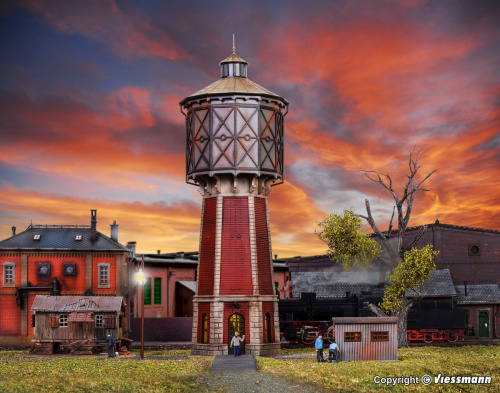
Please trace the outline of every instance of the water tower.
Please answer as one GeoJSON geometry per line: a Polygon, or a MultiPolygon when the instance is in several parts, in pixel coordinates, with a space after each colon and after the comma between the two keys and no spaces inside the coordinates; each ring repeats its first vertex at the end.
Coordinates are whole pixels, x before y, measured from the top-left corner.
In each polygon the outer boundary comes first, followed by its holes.
{"type": "Polygon", "coordinates": [[[200,355],[228,354],[232,351],[228,345],[235,330],[246,335],[245,353],[266,356],[279,355],[280,345],[277,299],[273,279],[273,269],[267,197],[274,186],[283,183],[283,144],[284,118],[288,111],[288,103],[286,99],[264,88],[247,78],[248,63],[236,55],[233,43],[233,53],[221,62],[221,79],[185,98],[180,102],[181,110],[186,117],[186,182],[198,186],[203,198],[202,209],[197,290],[194,299],[192,353],[200,355]]]}

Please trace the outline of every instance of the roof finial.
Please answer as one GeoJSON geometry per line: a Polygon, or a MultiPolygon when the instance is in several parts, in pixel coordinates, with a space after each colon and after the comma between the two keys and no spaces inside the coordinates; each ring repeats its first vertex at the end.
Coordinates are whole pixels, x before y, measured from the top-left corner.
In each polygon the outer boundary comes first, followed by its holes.
{"type": "Polygon", "coordinates": [[[233,40],[232,53],[235,54],[235,36],[233,32],[233,40]]]}

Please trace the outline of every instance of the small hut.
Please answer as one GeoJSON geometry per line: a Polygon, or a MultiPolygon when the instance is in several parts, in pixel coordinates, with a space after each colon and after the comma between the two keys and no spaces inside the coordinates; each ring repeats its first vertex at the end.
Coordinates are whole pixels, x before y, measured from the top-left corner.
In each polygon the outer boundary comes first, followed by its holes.
{"type": "Polygon", "coordinates": [[[34,300],[31,310],[35,313],[34,318],[34,328],[35,340],[42,353],[52,353],[57,351],[61,343],[73,344],[74,352],[84,346],[87,353],[94,345],[103,343],[108,332],[115,338],[119,338],[121,334],[120,323],[120,318],[122,314],[123,297],[95,296],[59,296],[37,295],[34,300]]]}
{"type": "Polygon", "coordinates": [[[397,318],[393,317],[344,317],[342,318],[331,318],[335,328],[335,335],[336,341],[341,350],[341,360],[345,361],[364,360],[398,360],[397,325],[397,318]]]}

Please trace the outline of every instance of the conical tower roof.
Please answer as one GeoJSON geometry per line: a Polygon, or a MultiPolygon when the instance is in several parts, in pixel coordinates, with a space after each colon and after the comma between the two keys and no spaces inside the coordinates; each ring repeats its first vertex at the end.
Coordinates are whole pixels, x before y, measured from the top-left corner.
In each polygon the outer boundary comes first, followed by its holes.
{"type": "Polygon", "coordinates": [[[179,105],[184,105],[189,101],[206,96],[215,96],[236,93],[248,95],[256,95],[276,98],[288,105],[288,101],[282,97],[263,87],[247,78],[247,69],[248,63],[236,54],[233,45],[233,53],[218,64],[221,66],[221,78],[213,83],[183,99],[179,105]]]}

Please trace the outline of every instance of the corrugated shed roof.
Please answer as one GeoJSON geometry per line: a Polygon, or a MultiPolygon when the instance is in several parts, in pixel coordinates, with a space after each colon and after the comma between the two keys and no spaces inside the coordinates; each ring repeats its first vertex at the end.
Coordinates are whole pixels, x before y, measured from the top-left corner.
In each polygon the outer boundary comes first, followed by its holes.
{"type": "Polygon", "coordinates": [[[458,297],[457,304],[479,304],[500,303],[500,288],[498,284],[478,284],[476,285],[467,285],[467,296],[465,296],[465,285],[457,285],[455,286],[458,297]]]}
{"type": "Polygon", "coordinates": [[[336,317],[331,319],[334,324],[368,324],[389,323],[397,323],[397,317],[336,317]]]}
{"type": "Polygon", "coordinates": [[[51,311],[64,312],[74,312],[72,311],[83,312],[112,311],[120,311],[123,303],[123,297],[95,296],[60,296],[38,295],[34,299],[31,311],[47,312],[51,311]]]}
{"type": "Polygon", "coordinates": [[[89,251],[129,251],[126,247],[97,231],[97,241],[91,242],[91,229],[87,226],[30,226],[24,231],[0,242],[0,250],[56,250],[89,251]],[[35,235],[39,235],[39,239],[35,241],[35,235]],[[81,236],[81,240],[76,240],[77,236],[81,236]]]}
{"type": "MultiPolygon", "coordinates": [[[[449,269],[444,269],[440,270],[436,270],[431,273],[429,280],[425,281],[419,291],[423,296],[428,297],[453,297],[457,296],[457,294],[449,269]]],[[[416,295],[413,290],[406,290],[406,297],[415,297],[416,295]]]]}

